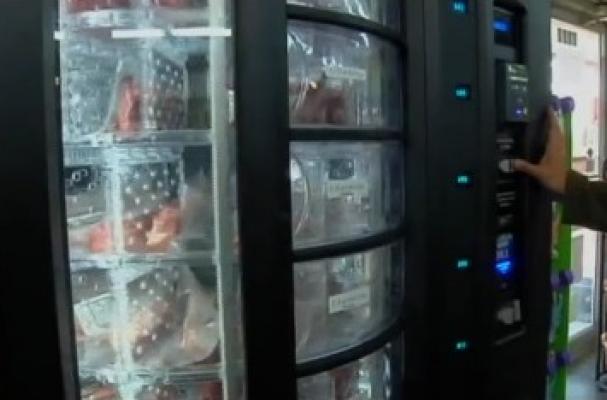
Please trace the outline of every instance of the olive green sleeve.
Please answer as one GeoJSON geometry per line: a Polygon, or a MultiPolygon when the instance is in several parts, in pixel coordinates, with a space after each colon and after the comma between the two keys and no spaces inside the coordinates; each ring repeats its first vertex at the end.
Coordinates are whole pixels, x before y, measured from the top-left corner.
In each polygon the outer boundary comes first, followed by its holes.
{"type": "Polygon", "coordinates": [[[584,176],[576,172],[570,171],[567,178],[566,189],[563,201],[564,206],[563,221],[564,223],[583,226],[589,228],[603,231],[607,231],[607,182],[591,182],[584,176]]]}

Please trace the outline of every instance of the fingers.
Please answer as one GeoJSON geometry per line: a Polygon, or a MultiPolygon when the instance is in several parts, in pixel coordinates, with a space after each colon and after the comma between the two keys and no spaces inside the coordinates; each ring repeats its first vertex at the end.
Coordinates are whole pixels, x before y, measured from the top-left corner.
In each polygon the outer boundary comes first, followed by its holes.
{"type": "Polygon", "coordinates": [[[539,180],[541,180],[543,176],[541,167],[524,160],[518,159],[513,161],[513,166],[516,171],[524,173],[533,177],[539,180]]]}

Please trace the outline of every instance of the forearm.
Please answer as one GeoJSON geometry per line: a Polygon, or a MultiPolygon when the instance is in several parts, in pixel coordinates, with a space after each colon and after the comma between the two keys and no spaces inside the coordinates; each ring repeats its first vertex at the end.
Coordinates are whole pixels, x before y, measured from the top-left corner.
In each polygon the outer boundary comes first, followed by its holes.
{"type": "Polygon", "coordinates": [[[564,208],[563,221],[569,224],[578,225],[598,230],[607,231],[607,182],[592,182],[582,175],[572,171],[568,173],[566,188],[563,202],[564,208]]]}

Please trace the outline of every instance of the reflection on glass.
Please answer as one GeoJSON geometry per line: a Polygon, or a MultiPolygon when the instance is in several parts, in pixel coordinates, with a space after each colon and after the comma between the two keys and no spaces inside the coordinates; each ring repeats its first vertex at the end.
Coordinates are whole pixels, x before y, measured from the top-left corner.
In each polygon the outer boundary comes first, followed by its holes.
{"type": "Polygon", "coordinates": [[[384,24],[394,29],[400,29],[400,2],[397,0],[288,0],[290,4],[303,5],[353,15],[384,24]]]}
{"type": "Polygon", "coordinates": [[[288,32],[289,76],[289,87],[291,118],[292,125],[336,126],[357,127],[402,128],[402,86],[398,50],[390,44],[365,33],[328,25],[299,22],[290,22],[288,32]]]}
{"type": "Polygon", "coordinates": [[[402,220],[403,210],[403,171],[401,147],[396,143],[296,143],[291,146],[291,165],[293,228],[294,240],[296,248],[332,243],[342,240],[358,238],[366,236],[399,226],[402,220]]]}
{"type": "Polygon", "coordinates": [[[399,365],[400,351],[400,345],[394,344],[388,346],[384,349],[357,361],[325,373],[300,379],[298,383],[298,400],[304,400],[389,400],[397,398],[398,384],[401,374],[401,369],[399,365]]]}
{"type": "Polygon", "coordinates": [[[594,231],[582,228],[578,228],[573,231],[572,238],[572,270],[574,277],[574,281],[571,287],[570,294],[569,327],[569,333],[570,337],[574,337],[581,333],[593,327],[594,323],[594,299],[595,287],[599,263],[599,234],[594,231]]]}
{"type": "Polygon", "coordinates": [[[359,254],[308,263],[296,264],[294,271],[295,303],[297,354],[299,360],[306,360],[352,346],[385,328],[397,318],[403,292],[402,249],[401,245],[394,245],[359,254]]]}
{"type": "Polygon", "coordinates": [[[65,0],[60,2],[60,50],[66,220],[68,234],[75,337],[82,399],[129,400],[243,399],[239,374],[240,342],[234,337],[238,331],[239,298],[230,270],[238,263],[234,242],[232,191],[236,188],[228,179],[234,169],[229,89],[231,85],[230,70],[229,29],[224,27],[228,11],[221,0],[211,4],[205,0],[65,0]],[[225,302],[223,287],[229,287],[230,302],[225,302]]]}

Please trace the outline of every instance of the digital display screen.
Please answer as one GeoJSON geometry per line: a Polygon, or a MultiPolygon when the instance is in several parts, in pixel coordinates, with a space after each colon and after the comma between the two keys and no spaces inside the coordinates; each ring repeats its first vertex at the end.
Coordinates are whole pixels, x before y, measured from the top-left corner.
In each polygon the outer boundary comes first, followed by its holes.
{"type": "Polygon", "coordinates": [[[498,33],[511,33],[513,28],[512,26],[512,22],[508,19],[501,18],[497,18],[494,22],[494,30],[498,33]]]}
{"type": "Polygon", "coordinates": [[[515,14],[507,10],[499,8],[495,8],[494,13],[493,27],[495,36],[495,42],[498,44],[508,46],[515,46],[516,42],[517,27],[516,24],[517,22],[515,14]]]}

